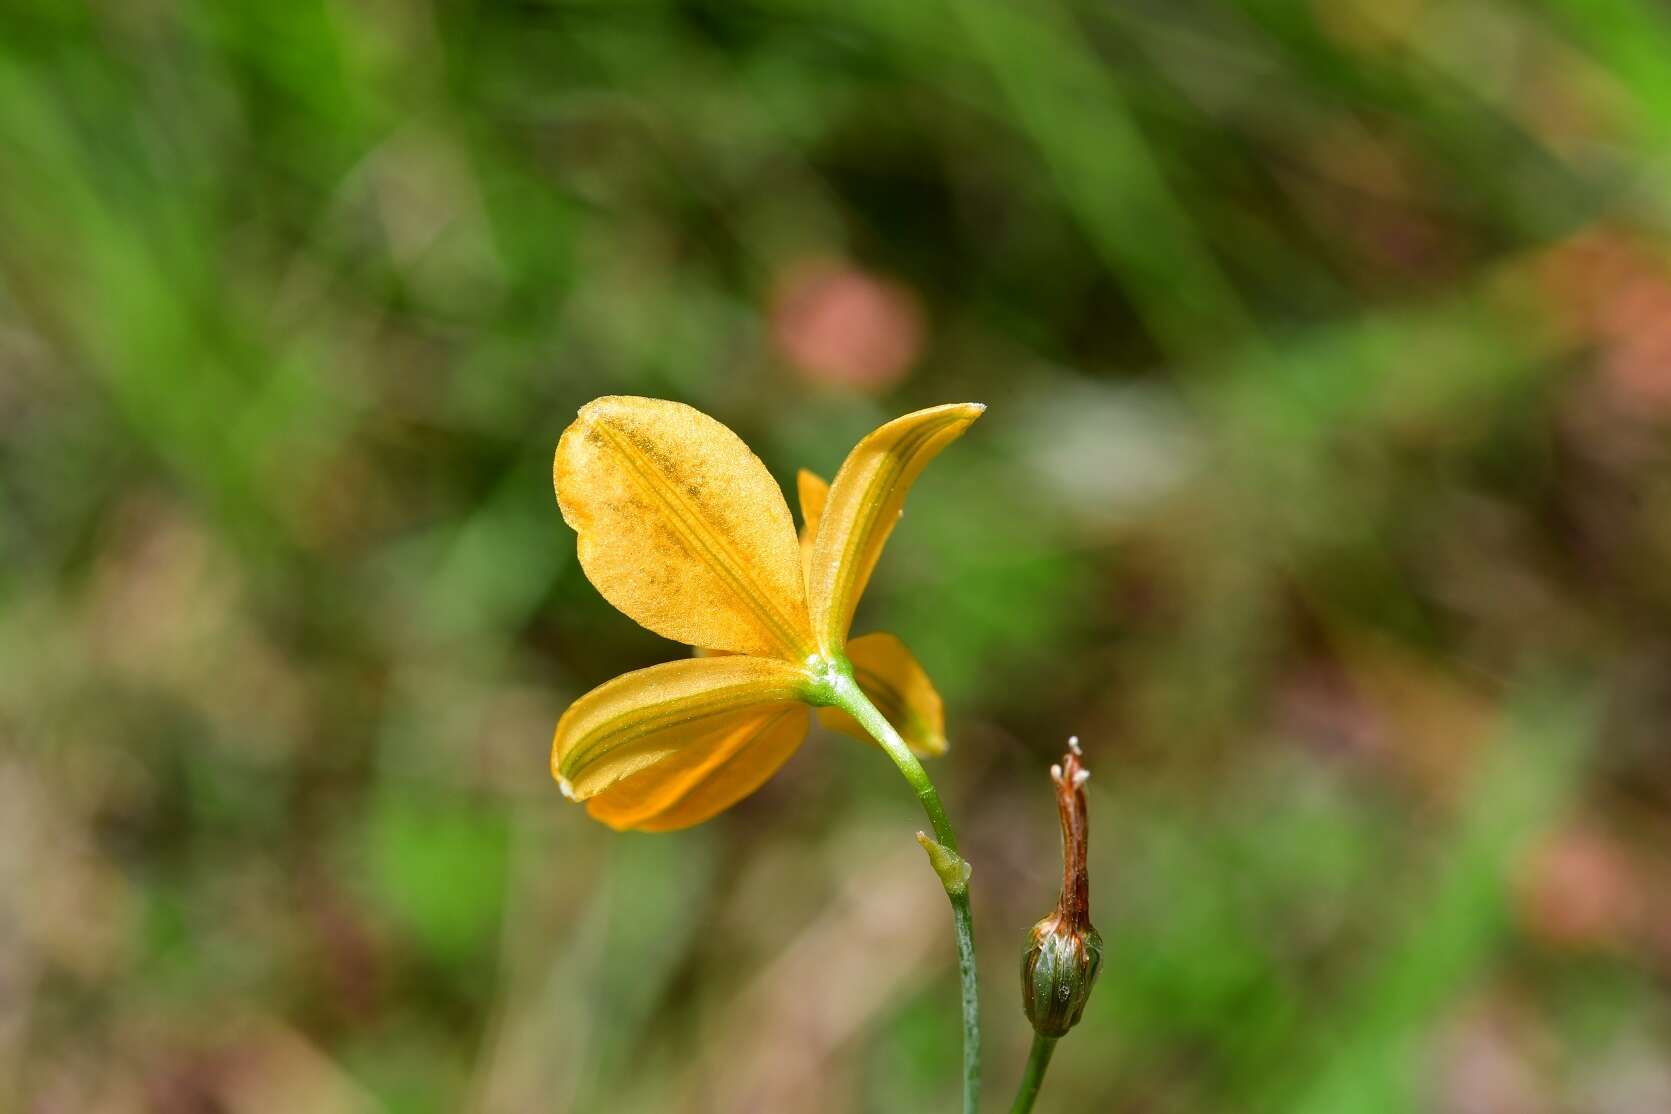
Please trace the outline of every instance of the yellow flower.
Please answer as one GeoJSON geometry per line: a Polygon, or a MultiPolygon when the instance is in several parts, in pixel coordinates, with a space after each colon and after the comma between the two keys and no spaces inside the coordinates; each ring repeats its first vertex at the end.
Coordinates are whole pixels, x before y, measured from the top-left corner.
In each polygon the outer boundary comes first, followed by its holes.
{"type": "Polygon", "coordinates": [[[590,815],[617,829],[670,830],[704,821],[759,787],[803,742],[813,706],[829,726],[869,739],[845,708],[870,700],[919,755],[945,750],[942,703],[925,672],[899,639],[884,633],[847,640],[853,612],[915,479],[926,464],[982,414],[980,404],[948,404],[916,412],[882,425],[855,446],[831,485],[803,470],[797,479],[804,526],[798,542],[785,498],[762,463],[729,428],[691,407],[664,400],[609,395],[585,406],[557,444],[553,479],[562,516],[577,533],[581,567],[603,596],[628,616],[660,635],[698,647],[696,656],[624,674],[580,697],[560,719],[553,742],[552,771],[566,797],[587,802],[590,815]]]}

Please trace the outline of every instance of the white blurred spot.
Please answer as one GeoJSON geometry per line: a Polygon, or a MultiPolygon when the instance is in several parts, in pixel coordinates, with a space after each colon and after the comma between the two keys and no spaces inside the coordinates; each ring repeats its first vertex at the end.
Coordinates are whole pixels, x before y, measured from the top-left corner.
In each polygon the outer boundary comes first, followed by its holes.
{"type": "Polygon", "coordinates": [[[1202,454],[1201,439],[1186,413],[1164,392],[1145,386],[1102,384],[1071,380],[1054,384],[1012,420],[1020,438],[1020,455],[1040,476],[1040,494],[1056,498],[1067,513],[1096,529],[1121,524],[1175,490],[1199,464],[1202,454]]]}

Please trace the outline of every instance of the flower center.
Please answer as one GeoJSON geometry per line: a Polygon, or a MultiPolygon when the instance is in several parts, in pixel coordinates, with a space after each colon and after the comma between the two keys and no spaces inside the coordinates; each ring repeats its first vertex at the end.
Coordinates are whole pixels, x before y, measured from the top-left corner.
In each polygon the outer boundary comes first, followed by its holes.
{"type": "Polygon", "coordinates": [[[815,653],[804,659],[803,665],[808,681],[806,702],[815,706],[829,706],[838,704],[848,690],[856,688],[851,664],[843,654],[835,653],[815,653]]]}

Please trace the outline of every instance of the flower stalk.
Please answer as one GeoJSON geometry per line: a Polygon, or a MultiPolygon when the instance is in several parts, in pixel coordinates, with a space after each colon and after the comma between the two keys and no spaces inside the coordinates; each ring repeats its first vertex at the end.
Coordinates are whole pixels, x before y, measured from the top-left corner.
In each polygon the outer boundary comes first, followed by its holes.
{"type": "Polygon", "coordinates": [[[854,718],[875,738],[914,790],[934,830],[933,840],[920,831],[917,835],[943,885],[952,908],[960,977],[963,1042],[963,1114],[977,1114],[980,1094],[980,1034],[978,988],[972,914],[968,893],[969,865],[958,853],[956,836],[934,786],[924,767],[895,729],[850,677],[836,683],[833,703],[854,718]]]}
{"type": "Polygon", "coordinates": [[[1011,1108],[1011,1114],[1028,1114],[1032,1110],[1058,1038],[1045,1036],[1035,1032],[1028,1060],[1014,1101],[1011,1108]]]}

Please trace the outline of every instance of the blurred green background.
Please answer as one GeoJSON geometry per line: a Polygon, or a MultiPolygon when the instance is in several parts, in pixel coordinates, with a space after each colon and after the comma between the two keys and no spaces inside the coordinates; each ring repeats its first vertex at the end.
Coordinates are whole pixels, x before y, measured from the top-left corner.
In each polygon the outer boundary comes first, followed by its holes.
{"type": "Polygon", "coordinates": [[[1008,1097],[1027,1047],[1015,965],[1024,929],[1053,904],[1059,846],[1046,769],[1071,731],[1089,751],[1094,911],[1109,957],[1085,1022],[1059,1049],[1040,1111],[1609,1114],[1671,1111],[1671,254],[1671,16],[1650,0],[1448,0],[645,2],[11,0],[0,29],[0,1109],[34,1112],[881,1112],[953,1109],[958,1055],[950,918],[911,833],[923,823],[907,789],[877,752],[821,731],[762,792],[708,825],[672,836],[613,835],[560,798],[546,771],[551,728],[569,699],[617,673],[681,653],[611,610],[581,576],[546,477],[555,440],[581,403],[607,392],[680,398],[732,425],[784,481],[805,464],[829,475],[862,432],[915,406],[975,398],[991,411],[924,476],[857,620],[902,634],[947,696],[953,752],[933,768],[972,859],[986,1001],[989,1108],[1008,1097]]]}

